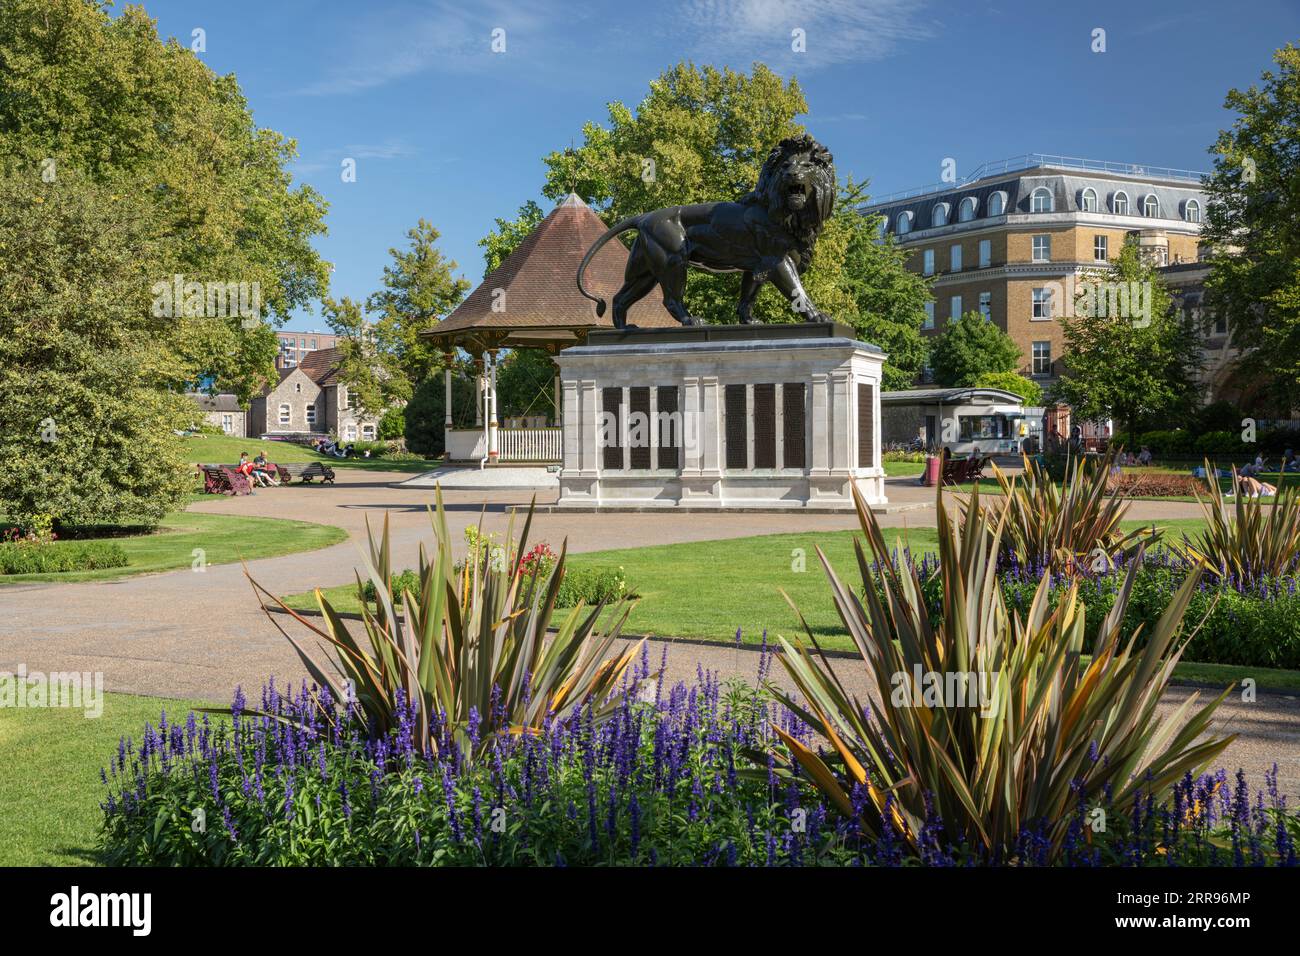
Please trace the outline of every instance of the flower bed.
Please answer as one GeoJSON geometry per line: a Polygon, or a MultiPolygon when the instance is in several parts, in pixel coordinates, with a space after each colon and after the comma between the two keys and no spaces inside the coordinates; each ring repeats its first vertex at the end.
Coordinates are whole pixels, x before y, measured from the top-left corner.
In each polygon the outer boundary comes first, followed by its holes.
{"type": "Polygon", "coordinates": [[[1108,807],[1108,793],[1080,794],[1071,832],[1058,859],[1050,859],[1032,824],[1007,857],[986,860],[944,842],[942,820],[928,819],[919,859],[889,830],[872,842],[797,776],[777,776],[765,752],[784,755],[770,722],[811,745],[812,735],[797,719],[741,684],[723,686],[710,676],[671,689],[657,685],[644,658],[612,719],[596,725],[586,709],[566,721],[548,720],[536,735],[502,734],[491,740],[483,758],[471,761],[444,735],[435,754],[413,747],[410,714],[390,735],[368,740],[348,711],[303,690],[290,697],[265,689],[259,716],[237,695],[231,724],[214,726],[207,716],[147,728],[138,747],[124,740],[104,779],[109,788],[101,839],[105,862],[116,865],[830,865],[1172,865],[1295,864],[1296,819],[1286,815],[1272,779],[1254,796],[1239,773],[1234,785],[1223,771],[1179,783],[1166,806],[1140,800],[1133,814],[1112,813],[1104,832],[1095,832],[1096,807],[1108,807]]]}
{"type": "Polygon", "coordinates": [[[1185,475],[1161,473],[1138,474],[1124,473],[1110,476],[1107,483],[1107,491],[1118,492],[1129,497],[1194,497],[1199,494],[1204,496],[1208,489],[1205,479],[1199,479],[1189,474],[1185,475]]]}

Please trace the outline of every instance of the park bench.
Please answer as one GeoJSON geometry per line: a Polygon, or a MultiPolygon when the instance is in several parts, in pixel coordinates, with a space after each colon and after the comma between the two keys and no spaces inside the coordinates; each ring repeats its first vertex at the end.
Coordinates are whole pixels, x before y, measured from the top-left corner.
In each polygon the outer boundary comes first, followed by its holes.
{"type": "Polygon", "coordinates": [[[232,495],[251,494],[252,490],[251,484],[247,476],[227,466],[215,465],[199,465],[204,477],[204,492],[210,494],[223,494],[228,492],[232,495]]]}
{"type": "Polygon", "coordinates": [[[292,463],[288,465],[278,465],[281,480],[286,483],[294,477],[298,478],[303,483],[310,483],[315,479],[319,478],[323,483],[332,484],[335,478],[334,470],[322,462],[311,462],[302,464],[292,463]]]}
{"type": "Polygon", "coordinates": [[[960,484],[965,482],[977,480],[983,477],[983,471],[988,459],[977,455],[973,455],[967,458],[945,460],[941,479],[943,484],[960,484]]]}

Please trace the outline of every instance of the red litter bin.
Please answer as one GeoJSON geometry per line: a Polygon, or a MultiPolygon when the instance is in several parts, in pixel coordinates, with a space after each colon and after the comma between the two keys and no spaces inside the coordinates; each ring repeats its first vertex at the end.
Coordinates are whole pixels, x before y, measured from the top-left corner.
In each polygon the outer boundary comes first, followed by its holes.
{"type": "Polygon", "coordinates": [[[940,476],[941,459],[937,456],[930,456],[926,458],[925,468],[922,478],[922,484],[928,487],[932,487],[938,484],[940,476]]]}

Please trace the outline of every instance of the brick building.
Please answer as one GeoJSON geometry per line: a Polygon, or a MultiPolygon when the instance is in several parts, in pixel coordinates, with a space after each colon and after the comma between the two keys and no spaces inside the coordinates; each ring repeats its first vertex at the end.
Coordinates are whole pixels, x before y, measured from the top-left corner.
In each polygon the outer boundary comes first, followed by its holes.
{"type": "Polygon", "coordinates": [[[863,211],[884,215],[884,229],[894,235],[901,246],[914,252],[907,267],[934,278],[925,335],[939,335],[946,323],[969,311],[978,311],[1007,332],[1022,350],[1021,373],[1048,386],[1060,376],[1064,343],[1060,321],[1066,291],[1088,274],[1100,272],[1131,236],[1136,238],[1145,255],[1164,267],[1196,263],[1205,202],[1197,172],[1033,155],[984,165],[961,184],[943,184],[879,198],[863,211]]]}
{"type": "Polygon", "coordinates": [[[300,364],[310,352],[335,348],[338,344],[338,335],[314,331],[308,332],[276,331],[276,335],[279,342],[279,351],[276,358],[276,368],[281,370],[294,368],[300,364]]]}

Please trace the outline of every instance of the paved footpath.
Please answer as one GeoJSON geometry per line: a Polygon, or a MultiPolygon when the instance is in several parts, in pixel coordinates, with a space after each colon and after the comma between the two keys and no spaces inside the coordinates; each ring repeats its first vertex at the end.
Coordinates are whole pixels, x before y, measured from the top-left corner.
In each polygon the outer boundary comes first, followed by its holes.
{"type": "MultiPolygon", "coordinates": [[[[108,691],[226,701],[236,685],[257,689],[272,674],[280,681],[301,679],[303,671],[291,648],[260,608],[239,564],[94,582],[0,586],[0,670],[103,672],[108,691]]],[[[339,468],[337,486],[299,485],[262,491],[250,497],[213,499],[191,506],[199,511],[296,519],[340,526],[351,534],[348,542],[322,550],[249,562],[249,574],[274,594],[287,594],[352,582],[368,519],[377,531],[386,516],[391,525],[395,568],[416,565],[418,543],[432,541],[427,509],[434,498],[429,490],[393,487],[409,476],[339,468]]],[[[854,515],[774,514],[539,514],[535,516],[532,537],[579,552],[779,533],[856,528],[854,515]]],[[[1255,704],[1234,703],[1222,709],[1224,729],[1242,734],[1222,762],[1230,768],[1245,767],[1256,783],[1276,759],[1286,792],[1300,794],[1300,699],[1264,693],[1255,704]]],[[[446,492],[444,498],[455,543],[463,551],[462,528],[482,521],[486,531],[504,531],[512,508],[527,509],[528,492],[446,492]]],[[[670,651],[669,677],[690,679],[698,667],[752,679],[758,661],[754,651],[679,641],[670,651]]],[[[891,503],[923,506],[878,517],[883,526],[934,526],[933,490],[918,487],[912,479],[892,479],[886,488],[891,503]]],[[[1134,502],[1129,517],[1141,520],[1198,517],[1198,505],[1173,502],[1134,502]]],[[[850,660],[835,663],[848,685],[860,694],[867,690],[850,660]]],[[[1172,707],[1193,691],[1176,687],[1162,706],[1172,707]]]]}

